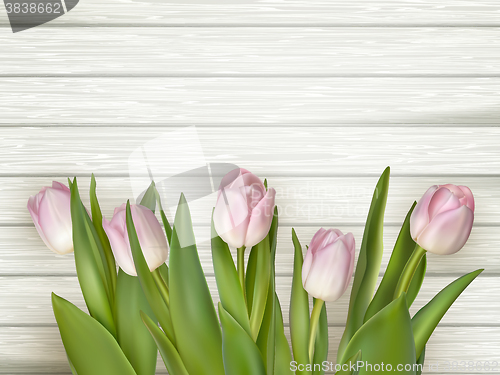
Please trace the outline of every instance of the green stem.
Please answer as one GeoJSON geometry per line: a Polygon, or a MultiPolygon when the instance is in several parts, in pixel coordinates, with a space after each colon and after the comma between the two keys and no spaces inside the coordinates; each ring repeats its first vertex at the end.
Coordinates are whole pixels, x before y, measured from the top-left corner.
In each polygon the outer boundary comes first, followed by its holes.
{"type": "Polygon", "coordinates": [[[409,288],[411,282],[417,268],[422,258],[427,251],[418,245],[417,244],[412,254],[408,260],[403,270],[394,293],[393,299],[399,298],[403,292],[407,292],[409,288]]]}
{"type": "Polygon", "coordinates": [[[153,278],[162,297],[167,305],[168,307],[169,305],[169,289],[159,270],[159,268],[156,268],[152,273],[153,278]]]}
{"type": "Polygon", "coordinates": [[[246,295],[245,297],[246,292],[245,283],[245,272],[244,259],[244,255],[246,247],[244,246],[243,246],[237,249],[237,267],[239,279],[243,292],[246,301],[246,295]]]}
{"type": "Polygon", "coordinates": [[[312,365],[313,360],[314,350],[317,333],[318,332],[319,320],[322,308],[324,304],[324,301],[320,299],[316,299],[314,305],[311,316],[310,323],[309,351],[309,360],[312,365]]]}

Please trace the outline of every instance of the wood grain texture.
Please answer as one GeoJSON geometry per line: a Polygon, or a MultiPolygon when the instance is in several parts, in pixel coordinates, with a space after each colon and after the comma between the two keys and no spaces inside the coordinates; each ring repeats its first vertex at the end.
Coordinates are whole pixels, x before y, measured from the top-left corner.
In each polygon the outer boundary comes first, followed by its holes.
{"type": "MultiPolygon", "coordinates": [[[[0,354],[1,365],[0,374],[38,373],[43,374],[69,374],[66,358],[57,327],[10,327],[0,331],[0,340],[6,347],[0,354]],[[30,352],[30,357],[26,358],[26,352],[30,352]]],[[[493,361],[500,362],[499,356],[500,348],[500,329],[496,327],[467,327],[459,329],[455,327],[438,327],[427,345],[425,374],[436,373],[429,370],[429,365],[439,363],[441,369],[438,373],[445,373],[449,374],[458,373],[465,374],[480,373],[499,374],[498,365],[494,371],[454,372],[444,370],[445,362],[450,361],[493,361]],[[473,347],[475,351],[471,354],[473,347]]],[[[329,327],[329,334],[330,340],[328,361],[335,361],[336,351],[343,329],[342,327],[329,327]]],[[[162,374],[166,373],[163,363],[159,359],[157,373],[162,374]]],[[[288,328],[286,332],[288,337],[288,328]]]]}
{"type": "Polygon", "coordinates": [[[159,27],[122,29],[109,27],[72,28],[70,33],[66,28],[50,27],[37,29],[37,33],[19,33],[15,39],[9,34],[0,32],[1,76],[32,76],[192,76],[296,76],[301,75],[318,76],[448,76],[459,75],[488,76],[500,74],[500,28],[373,28],[367,27],[345,28],[293,28],[289,27],[227,28],[165,28],[159,27]]]}
{"type": "MultiPolygon", "coordinates": [[[[269,127],[260,131],[252,127],[228,127],[194,128],[195,140],[184,137],[185,128],[166,128],[136,127],[117,129],[107,127],[37,128],[0,128],[2,143],[0,150],[0,176],[30,175],[55,176],[90,175],[93,171],[98,176],[128,176],[131,170],[134,176],[148,176],[146,164],[155,176],[171,176],[201,166],[206,162],[239,164],[261,176],[379,176],[388,165],[392,166],[393,175],[412,176],[426,176],[473,175],[498,176],[500,165],[500,127],[474,128],[424,128],[316,127],[299,126],[293,127],[269,127]],[[148,160],[136,156],[141,146],[147,148],[148,160]],[[169,148],[174,141],[186,147],[169,148]],[[162,143],[169,139],[168,147],[161,147],[162,143]]],[[[82,111],[91,114],[89,110],[82,107],[82,111]]]]}
{"type": "MultiPolygon", "coordinates": [[[[69,277],[31,277],[22,276],[18,277],[0,277],[0,300],[5,301],[0,307],[0,326],[19,325],[26,325],[39,326],[55,323],[53,315],[50,296],[53,292],[69,300],[80,308],[86,310],[76,276],[69,277]]],[[[443,324],[459,326],[464,325],[500,325],[500,301],[490,297],[500,294],[500,277],[489,277],[479,276],[467,289],[454,304],[442,320],[443,324]]],[[[411,314],[415,313],[435,296],[441,290],[459,276],[434,276],[430,275],[425,279],[420,293],[411,309],[411,314]]],[[[336,325],[344,325],[346,320],[351,285],[348,290],[340,299],[333,303],[327,303],[327,309],[329,316],[329,324],[336,325]]],[[[288,323],[288,309],[290,300],[291,284],[291,276],[278,276],[276,281],[278,296],[283,309],[284,322],[288,323]]],[[[207,280],[215,305],[219,300],[214,276],[207,276],[207,280]]],[[[312,310],[312,301],[310,306],[312,310]]]]}
{"type": "MultiPolygon", "coordinates": [[[[340,1],[302,0],[239,0],[235,1],[221,0],[169,0],[165,1],[145,0],[88,0],[80,2],[67,16],[59,18],[48,25],[81,26],[116,25],[130,26],[173,25],[235,26],[260,24],[305,26],[316,25],[400,25],[467,25],[476,26],[499,25],[500,5],[494,0],[483,0],[477,1],[463,0],[445,1],[438,4],[430,0],[389,0],[382,2],[378,0],[340,1]]],[[[0,11],[2,25],[8,25],[6,14],[0,11]]]]}
{"type": "MultiPolygon", "coordinates": [[[[437,124],[456,125],[498,125],[500,78],[470,78],[466,77],[448,78],[409,77],[401,78],[329,78],[301,77],[293,78],[156,78],[148,77],[92,78],[66,78],[48,77],[42,78],[2,77],[0,81],[0,125],[20,125],[27,126],[92,124],[98,126],[106,124],[118,126],[133,125],[140,127],[148,125],[254,125],[266,126],[277,124],[285,126],[296,125],[386,125],[423,124],[433,126],[437,124]]],[[[309,136],[313,135],[314,129],[308,129],[309,136]]],[[[456,130],[447,130],[451,136],[456,130]]]]}

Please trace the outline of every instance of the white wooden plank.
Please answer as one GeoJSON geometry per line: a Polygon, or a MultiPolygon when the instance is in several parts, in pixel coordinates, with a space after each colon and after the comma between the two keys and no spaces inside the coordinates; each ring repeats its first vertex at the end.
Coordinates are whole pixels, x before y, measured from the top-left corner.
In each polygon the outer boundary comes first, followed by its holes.
{"type": "MultiPolygon", "coordinates": [[[[26,277],[0,277],[0,298],[3,302],[0,308],[0,325],[37,325],[54,323],[50,296],[53,292],[71,301],[84,310],[85,305],[79,289],[77,277],[26,277]]],[[[490,298],[500,293],[500,277],[480,277],[475,280],[455,303],[442,320],[444,324],[462,325],[473,324],[500,324],[500,300],[490,298]]],[[[425,280],[421,291],[411,310],[413,315],[442,289],[460,275],[452,277],[429,276],[425,280]]],[[[330,324],[344,324],[347,316],[350,288],[337,302],[327,304],[330,324]]],[[[276,280],[277,292],[282,306],[284,319],[287,323],[291,286],[291,276],[278,276],[276,280]]],[[[215,276],[207,276],[207,281],[216,305],[218,300],[215,276]]]]}
{"type": "MultiPolygon", "coordinates": [[[[121,25],[125,26],[138,25],[253,25],[257,24],[320,25],[398,25],[498,25],[500,6],[495,0],[482,0],[478,1],[462,0],[447,1],[437,4],[429,0],[389,0],[382,2],[376,0],[344,1],[298,0],[240,0],[236,1],[216,0],[191,0],[187,1],[175,0],[160,1],[150,0],[89,0],[82,2],[67,15],[54,20],[53,25],[81,25],[85,26],[108,25],[121,25]]],[[[2,25],[8,25],[6,14],[2,10],[0,20],[2,25]]]]}
{"type": "MultiPolygon", "coordinates": [[[[73,254],[58,255],[47,249],[33,227],[0,227],[0,276],[76,276],[73,254]]],[[[447,256],[436,256],[428,253],[427,275],[453,274],[454,275],[463,274],[479,268],[485,268],[484,274],[495,275],[500,275],[500,239],[498,235],[498,227],[482,227],[475,226],[467,243],[461,251],[453,255],[447,256]]],[[[278,231],[278,244],[276,260],[276,275],[291,275],[293,271],[293,247],[291,241],[291,226],[281,225],[278,231]]],[[[388,262],[396,239],[400,229],[395,226],[389,226],[384,229],[384,253],[381,266],[381,274],[385,271],[388,262]]],[[[198,251],[202,266],[207,275],[213,275],[213,270],[210,245],[208,241],[198,242],[198,251]]],[[[304,248],[317,230],[319,226],[297,227],[295,229],[304,248]]],[[[344,232],[352,232],[357,242],[357,252],[361,243],[363,226],[356,226],[344,225],[340,227],[344,232]]],[[[195,227],[195,232],[203,231],[208,232],[208,227],[195,227]]],[[[233,248],[233,257],[237,256],[233,248]]]]}
{"type": "Polygon", "coordinates": [[[245,76],[274,75],[282,76],[299,75],[326,75],[331,76],[354,75],[388,76],[395,75],[498,75],[500,71],[500,28],[286,28],[281,27],[237,28],[132,28],[124,32],[123,28],[72,28],[70,33],[64,28],[38,28],[36,33],[26,32],[20,33],[14,38],[8,33],[0,34],[0,53],[2,57],[1,75],[41,76],[46,75],[57,75],[182,76],[188,75],[245,76]]]}
{"type": "MultiPolygon", "coordinates": [[[[473,124],[498,124],[498,109],[500,105],[500,78],[471,78],[467,77],[427,78],[423,77],[403,78],[325,78],[305,77],[292,79],[288,77],[274,78],[160,78],[156,77],[72,78],[45,77],[39,78],[4,78],[0,78],[0,125],[76,125],[85,124],[106,125],[156,125],[203,124],[222,125],[243,124],[267,126],[271,124],[291,125],[394,124],[424,124],[431,126],[438,124],[456,125],[473,124]]],[[[452,137],[455,131],[447,130],[448,137],[452,137]]],[[[324,131],[309,129],[308,133],[324,131]]],[[[231,133],[225,129],[225,136],[231,133]]]]}
{"type": "MultiPolygon", "coordinates": [[[[274,177],[264,173],[261,178],[267,178],[268,184],[277,190],[276,199],[281,224],[297,226],[320,224],[320,225],[347,224],[364,225],[378,177],[274,177]]],[[[476,204],[475,221],[479,225],[500,224],[500,177],[391,177],[387,205],[385,213],[385,222],[400,226],[413,202],[419,199],[431,185],[450,183],[468,186],[474,194],[476,204]]],[[[184,193],[190,203],[193,222],[197,225],[210,226],[211,212],[217,198],[217,192],[212,192],[210,181],[203,178],[173,178],[157,179],[164,205],[167,210],[167,217],[173,221],[180,194],[184,193]]],[[[67,184],[67,180],[60,177],[2,177],[0,181],[0,202],[4,202],[0,216],[0,225],[30,224],[32,221],[26,206],[29,196],[36,194],[44,186],[50,186],[53,180],[59,181],[67,184]]],[[[116,207],[135,197],[149,186],[151,180],[138,178],[120,178],[98,177],[97,181],[99,202],[104,215],[110,220],[116,207]]],[[[78,181],[83,202],[90,208],[89,195],[90,177],[80,177],[78,181]]],[[[221,177],[213,177],[214,190],[218,188],[221,177]]],[[[396,174],[398,169],[392,169],[396,174]]]]}
{"type": "MultiPolygon", "coordinates": [[[[0,341],[4,344],[4,348],[0,354],[0,374],[38,373],[43,374],[70,374],[66,358],[57,327],[12,327],[3,329],[0,333],[0,341]]],[[[444,371],[445,362],[458,361],[499,361],[500,343],[500,328],[496,327],[481,328],[477,327],[467,327],[459,330],[455,327],[437,327],[427,346],[424,374],[437,373],[429,370],[429,365],[441,364],[439,373],[457,373],[457,371],[444,371]]],[[[343,331],[343,327],[329,327],[329,353],[328,360],[334,362],[339,341],[343,331]]],[[[162,374],[166,372],[163,364],[159,358],[157,374],[162,374]]],[[[475,371],[469,373],[480,373],[499,374],[498,366],[492,371],[475,371]]],[[[459,373],[466,374],[470,372],[460,371],[459,373]]],[[[286,331],[288,337],[288,329],[286,331]]]]}
{"type": "MultiPolygon", "coordinates": [[[[148,176],[146,164],[157,179],[161,176],[170,176],[199,167],[205,162],[216,163],[232,163],[248,169],[262,176],[378,176],[390,164],[394,175],[417,176],[428,175],[445,177],[451,175],[497,175],[500,165],[500,149],[498,145],[500,138],[500,127],[429,128],[311,127],[304,126],[290,127],[270,127],[263,129],[241,127],[179,128],[126,127],[120,129],[109,127],[1,128],[2,147],[0,151],[0,175],[28,175],[55,176],[90,175],[93,171],[99,176],[127,176],[132,171],[134,176],[148,176]],[[148,162],[136,156],[141,146],[148,149],[148,162]],[[177,149],[171,149],[168,140],[178,141],[177,149]]],[[[87,107],[85,113],[92,113],[87,107]]]]}

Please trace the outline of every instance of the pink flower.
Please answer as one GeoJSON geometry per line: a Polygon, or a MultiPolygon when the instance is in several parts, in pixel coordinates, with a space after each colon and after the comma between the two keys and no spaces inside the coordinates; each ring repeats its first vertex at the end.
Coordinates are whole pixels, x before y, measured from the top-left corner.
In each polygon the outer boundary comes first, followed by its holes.
{"type": "Polygon", "coordinates": [[[270,228],[272,222],[275,203],[275,191],[272,187],[266,191],[265,186],[259,178],[245,169],[235,169],[227,174],[223,179],[220,186],[213,217],[215,230],[218,234],[225,242],[234,247],[239,248],[243,246],[248,247],[254,246],[265,238],[270,228]]]}
{"type": "MultiPolygon", "coordinates": [[[[161,265],[167,260],[168,254],[168,245],[162,228],[153,212],[149,209],[140,205],[131,205],[132,218],[138,237],[141,248],[149,268],[152,271],[161,265]]],[[[126,203],[115,209],[111,222],[103,218],[103,227],[109,239],[114,256],[119,266],[128,274],[133,276],[137,276],[129,241],[126,223],[126,203]]]]}
{"type": "Polygon", "coordinates": [[[65,254],[73,251],[72,227],[70,204],[70,199],[71,195],[68,187],[61,183],[53,181],[52,187],[43,187],[39,193],[29,198],[27,206],[38,233],[48,248],[59,254],[65,254]]]}
{"type": "Polygon", "coordinates": [[[312,239],[305,257],[302,270],[302,280],[304,289],[311,295],[316,298],[325,301],[334,301],[340,298],[344,293],[348,286],[354,270],[355,250],[355,241],[352,233],[343,234],[340,230],[334,229],[330,229],[326,230],[321,227],[312,239]]]}
{"type": "Polygon", "coordinates": [[[455,253],[463,247],[469,236],[473,225],[475,204],[471,190],[465,186],[458,186],[450,184],[435,186],[430,187],[417,204],[410,218],[410,229],[412,238],[424,249],[435,254],[446,255],[455,253]]]}

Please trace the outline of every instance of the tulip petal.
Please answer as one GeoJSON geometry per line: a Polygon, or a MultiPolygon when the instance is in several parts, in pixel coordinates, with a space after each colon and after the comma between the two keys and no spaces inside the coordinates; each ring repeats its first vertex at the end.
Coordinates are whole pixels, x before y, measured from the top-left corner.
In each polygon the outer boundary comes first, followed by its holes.
{"type": "Polygon", "coordinates": [[[56,253],[59,253],[49,242],[46,237],[39,223],[38,210],[37,200],[41,199],[39,198],[40,194],[35,195],[37,196],[31,196],[29,199],[27,207],[31,216],[36,229],[39,235],[47,247],[52,251],[56,253]]]}
{"type": "Polygon", "coordinates": [[[55,181],[53,181],[52,184],[52,188],[60,190],[65,191],[68,193],[70,193],[70,189],[65,185],[59,182],[55,181]]]}
{"type": "Polygon", "coordinates": [[[103,228],[110,242],[112,251],[116,261],[122,270],[129,275],[133,276],[137,276],[136,268],[135,268],[129,243],[124,237],[124,233],[111,224],[107,219],[103,217],[103,223],[102,221],[103,228]]]}
{"type": "Polygon", "coordinates": [[[475,203],[474,198],[472,192],[468,187],[464,186],[457,186],[461,189],[465,196],[467,200],[466,206],[467,205],[474,213],[475,209],[475,203]]]}
{"type": "Polygon", "coordinates": [[[428,210],[430,221],[432,221],[434,217],[441,213],[458,208],[461,206],[459,197],[450,190],[446,188],[439,188],[435,193],[430,202],[428,210]]]}
{"type": "Polygon", "coordinates": [[[422,232],[418,239],[418,244],[424,249],[433,253],[443,255],[452,254],[460,250],[466,242],[470,234],[474,218],[474,214],[471,209],[466,206],[462,206],[459,208],[438,214],[422,232]]]}
{"type": "Polygon", "coordinates": [[[39,224],[42,229],[46,239],[56,251],[58,254],[65,254],[73,251],[73,243],[70,204],[70,196],[68,192],[57,189],[48,188],[40,201],[38,213],[39,224]]]}
{"type": "Polygon", "coordinates": [[[265,238],[270,229],[273,217],[275,202],[275,198],[276,192],[274,188],[270,188],[264,197],[255,208],[252,212],[250,217],[245,240],[245,246],[248,247],[254,246],[265,238]]]}
{"type": "Polygon", "coordinates": [[[246,232],[248,227],[249,217],[248,207],[244,198],[239,192],[232,189],[224,189],[222,194],[215,207],[214,214],[214,226],[217,233],[223,240],[231,246],[238,248],[244,245],[246,232]]]}
{"type": "Polygon", "coordinates": [[[428,225],[429,221],[428,207],[431,200],[438,187],[439,186],[435,185],[430,187],[418,202],[414,209],[410,219],[410,231],[413,239],[415,240],[420,234],[424,228],[428,225]]]}
{"type": "Polygon", "coordinates": [[[315,255],[307,277],[304,281],[304,288],[308,293],[317,298],[327,301],[334,301],[341,297],[345,291],[350,280],[351,263],[353,263],[353,258],[348,250],[342,241],[337,241],[317,251],[315,255]]]}

